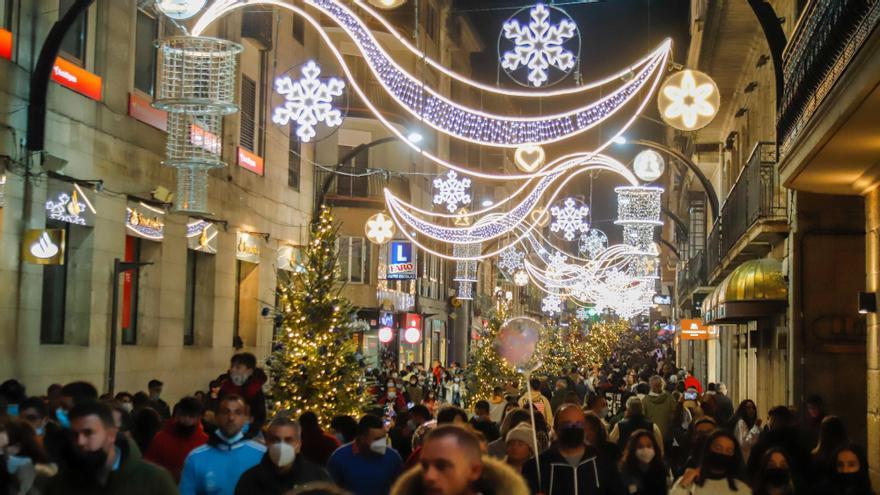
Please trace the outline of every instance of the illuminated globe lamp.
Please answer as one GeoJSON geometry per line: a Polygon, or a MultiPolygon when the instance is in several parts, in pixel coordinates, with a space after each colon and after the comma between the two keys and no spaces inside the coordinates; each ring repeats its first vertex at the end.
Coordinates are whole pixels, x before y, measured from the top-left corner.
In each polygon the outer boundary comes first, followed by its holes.
{"type": "Polygon", "coordinates": [[[368,0],[369,4],[382,9],[389,10],[394,9],[401,6],[406,3],[406,0],[368,0]]]}
{"type": "Polygon", "coordinates": [[[167,16],[177,20],[184,20],[192,17],[202,10],[207,2],[207,0],[157,0],[155,4],[157,9],[167,16]]]}
{"type": "Polygon", "coordinates": [[[379,329],[378,334],[379,342],[388,344],[393,338],[393,330],[389,327],[386,326],[379,329]]]}
{"type": "Polygon", "coordinates": [[[633,162],[633,170],[636,176],[641,180],[648,183],[653,182],[660,178],[663,174],[665,170],[665,159],[657,152],[650,149],[646,149],[637,154],[633,162]]]}
{"type": "Polygon", "coordinates": [[[523,270],[519,270],[514,275],[514,282],[516,286],[523,287],[529,284],[529,279],[528,274],[523,270]]]}
{"type": "Polygon", "coordinates": [[[700,71],[687,69],[674,74],[665,80],[659,89],[657,98],[659,111],[662,119],[669,125],[678,130],[689,131],[698,130],[708,125],[718,113],[720,106],[720,94],[717,86],[710,76],[700,71]]]}
{"type": "Polygon", "coordinates": [[[411,327],[406,329],[404,334],[404,338],[407,343],[411,344],[415,344],[419,342],[421,338],[421,333],[418,328],[411,327]]]}

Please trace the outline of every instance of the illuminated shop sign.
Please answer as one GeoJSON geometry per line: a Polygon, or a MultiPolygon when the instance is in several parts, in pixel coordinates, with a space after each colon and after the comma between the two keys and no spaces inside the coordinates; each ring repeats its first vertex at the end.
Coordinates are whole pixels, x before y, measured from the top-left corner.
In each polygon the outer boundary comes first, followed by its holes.
{"type": "Polygon", "coordinates": [[[302,246],[297,246],[289,244],[283,244],[278,247],[277,256],[277,268],[280,270],[290,271],[298,273],[302,273],[305,272],[305,267],[303,261],[303,250],[302,246]]]}
{"type": "Polygon", "coordinates": [[[58,57],[56,60],[52,70],[52,80],[63,86],[68,88],[96,101],[100,101],[102,97],[102,78],[62,58],[58,57]]]}
{"type": "Polygon", "coordinates": [[[0,29],[0,58],[8,60],[12,60],[13,43],[13,39],[12,32],[4,29],[0,29]]]}
{"type": "Polygon", "coordinates": [[[262,240],[259,236],[244,232],[237,232],[236,257],[239,260],[251,263],[258,264],[260,263],[260,255],[261,249],[260,247],[262,240]]]}
{"type": "Polygon", "coordinates": [[[143,202],[130,202],[127,207],[126,220],[126,225],[129,235],[155,241],[160,241],[164,240],[165,214],[164,210],[147,204],[143,202]]]}
{"type": "Polygon", "coordinates": [[[412,280],[416,279],[416,266],[415,251],[411,242],[407,241],[392,241],[389,245],[389,259],[386,276],[387,280],[412,280]]]}
{"type": "Polygon", "coordinates": [[[218,230],[215,223],[202,219],[189,218],[187,225],[187,237],[188,249],[211,254],[216,254],[218,249],[218,230]]]}
{"type": "Polygon", "coordinates": [[[129,104],[128,111],[129,115],[137,120],[163,131],[167,131],[167,112],[154,108],[148,99],[131,92],[129,95],[129,104]]]}
{"type": "Polygon", "coordinates": [[[239,166],[245,169],[261,176],[264,174],[264,166],[263,159],[257,155],[243,148],[239,147],[237,149],[237,162],[239,166]]]}
{"type": "Polygon", "coordinates": [[[702,320],[696,319],[684,319],[680,321],[681,334],[681,338],[685,340],[709,340],[709,328],[703,325],[702,320]]]}
{"type": "MultiPolygon", "coordinates": [[[[217,155],[221,155],[221,141],[219,137],[213,133],[207,131],[200,126],[195,124],[191,124],[190,133],[190,142],[195,146],[203,149],[213,154],[217,155]]],[[[262,160],[260,160],[260,174],[262,176],[262,160]]]]}
{"type": "Polygon", "coordinates": [[[70,183],[58,180],[49,180],[47,199],[45,206],[46,214],[48,219],[83,226],[94,227],[96,212],[94,205],[94,193],[91,189],[82,187],[76,183],[70,183]]]}
{"type": "Polygon", "coordinates": [[[22,246],[22,256],[24,261],[28,263],[44,265],[64,265],[65,237],[66,230],[62,229],[32,229],[26,231],[23,237],[22,246]]]}

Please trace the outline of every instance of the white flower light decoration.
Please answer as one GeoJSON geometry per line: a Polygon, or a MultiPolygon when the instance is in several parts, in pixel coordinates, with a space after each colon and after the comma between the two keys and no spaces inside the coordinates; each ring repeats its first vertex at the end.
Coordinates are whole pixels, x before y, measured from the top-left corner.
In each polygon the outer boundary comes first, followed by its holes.
{"type": "Polygon", "coordinates": [[[394,236],[396,232],[396,227],[392,219],[387,215],[382,212],[375,214],[369,218],[365,224],[365,231],[367,239],[374,244],[382,245],[390,241],[394,236]]]}
{"type": "Polygon", "coordinates": [[[459,178],[456,172],[451,170],[446,174],[445,179],[439,177],[434,179],[433,183],[434,187],[438,190],[433,199],[434,204],[445,204],[450,213],[455,212],[458,208],[459,204],[465,205],[471,202],[471,196],[467,191],[471,184],[470,178],[459,178]]]}
{"type": "Polygon", "coordinates": [[[548,69],[553,66],[567,75],[575,66],[576,56],[564,47],[565,43],[577,35],[577,25],[569,18],[564,18],[554,25],[548,22],[551,10],[539,3],[530,9],[529,16],[531,20],[527,26],[523,26],[513,17],[503,24],[503,36],[514,43],[513,50],[505,52],[501,57],[502,67],[510,73],[521,67],[528,67],[528,83],[538,88],[548,81],[548,69]]]}
{"type": "Polygon", "coordinates": [[[589,223],[584,220],[589,214],[589,207],[585,206],[576,206],[576,202],[574,198],[567,198],[563,203],[563,207],[557,206],[552,206],[550,213],[555,219],[550,225],[551,232],[562,232],[566,240],[570,241],[574,240],[576,232],[587,232],[589,229],[589,223]]]}
{"type": "Polygon", "coordinates": [[[680,130],[696,130],[704,127],[709,124],[718,112],[720,104],[720,98],[717,86],[709,76],[701,72],[692,70],[684,70],[667,78],[661,87],[658,97],[658,106],[663,120],[668,124],[680,130]]]}
{"type": "Polygon", "coordinates": [[[302,68],[302,77],[294,82],[288,75],[275,79],[275,91],[285,98],[285,103],[274,110],[272,120],[279,125],[286,125],[294,121],[297,125],[296,134],[304,142],[309,142],[316,134],[315,127],[322,122],[329,127],[336,127],[342,124],[342,112],[333,106],[333,101],[344,93],[345,81],[334,77],[323,81],[319,78],[321,67],[313,61],[309,61],[302,68]]]}

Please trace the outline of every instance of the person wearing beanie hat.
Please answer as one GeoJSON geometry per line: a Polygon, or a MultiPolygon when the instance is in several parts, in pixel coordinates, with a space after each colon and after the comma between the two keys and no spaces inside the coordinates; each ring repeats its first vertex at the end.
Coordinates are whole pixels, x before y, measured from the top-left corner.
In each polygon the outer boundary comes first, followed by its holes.
{"type": "Polygon", "coordinates": [[[505,463],[507,464],[518,472],[522,472],[522,466],[531,458],[535,456],[533,441],[534,443],[533,430],[528,424],[523,424],[518,425],[509,431],[506,437],[506,452],[505,463]]]}

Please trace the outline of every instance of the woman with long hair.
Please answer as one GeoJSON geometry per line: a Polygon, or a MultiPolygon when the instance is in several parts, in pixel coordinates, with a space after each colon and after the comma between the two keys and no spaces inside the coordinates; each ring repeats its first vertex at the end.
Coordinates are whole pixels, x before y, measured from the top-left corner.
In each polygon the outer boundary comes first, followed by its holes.
{"type": "Polygon", "coordinates": [[[761,431],[761,426],[762,422],[757,413],[757,408],[754,402],[750,399],[745,399],[737,407],[731,419],[730,427],[741,449],[744,461],[748,459],[752,448],[758,441],[761,431]]]}
{"type": "Polygon", "coordinates": [[[811,459],[812,471],[817,480],[823,473],[827,473],[833,466],[833,456],[835,452],[849,443],[845,426],[843,422],[839,417],[832,415],[828,415],[823,418],[820,423],[818,440],[816,446],[811,452],[811,459]]]}
{"type": "Polygon", "coordinates": [[[818,495],[874,495],[868,473],[868,466],[866,457],[862,449],[854,444],[850,444],[839,449],[832,456],[832,464],[828,472],[826,472],[824,481],[812,492],[818,495]]]}
{"type": "Polygon", "coordinates": [[[611,465],[617,465],[621,457],[621,453],[616,443],[609,441],[608,437],[608,433],[602,421],[598,416],[591,412],[586,412],[584,429],[585,433],[585,442],[589,445],[593,446],[598,452],[599,457],[604,461],[611,465]]]}
{"type": "Polygon", "coordinates": [[[641,429],[632,433],[628,441],[622,458],[620,462],[620,470],[626,493],[636,495],[668,495],[669,473],[663,461],[662,452],[656,442],[653,432],[641,429]]]}
{"type": "Polygon", "coordinates": [[[742,453],[736,438],[729,432],[722,430],[717,430],[706,439],[698,468],[687,472],[677,480],[670,491],[670,495],[713,495],[752,494],[751,488],[741,479],[744,468],[742,453]]]}
{"type": "Polygon", "coordinates": [[[763,456],[753,483],[753,493],[757,495],[792,495],[799,493],[797,480],[795,480],[791,468],[789,457],[782,449],[772,447],[765,452],[763,456]]]}

